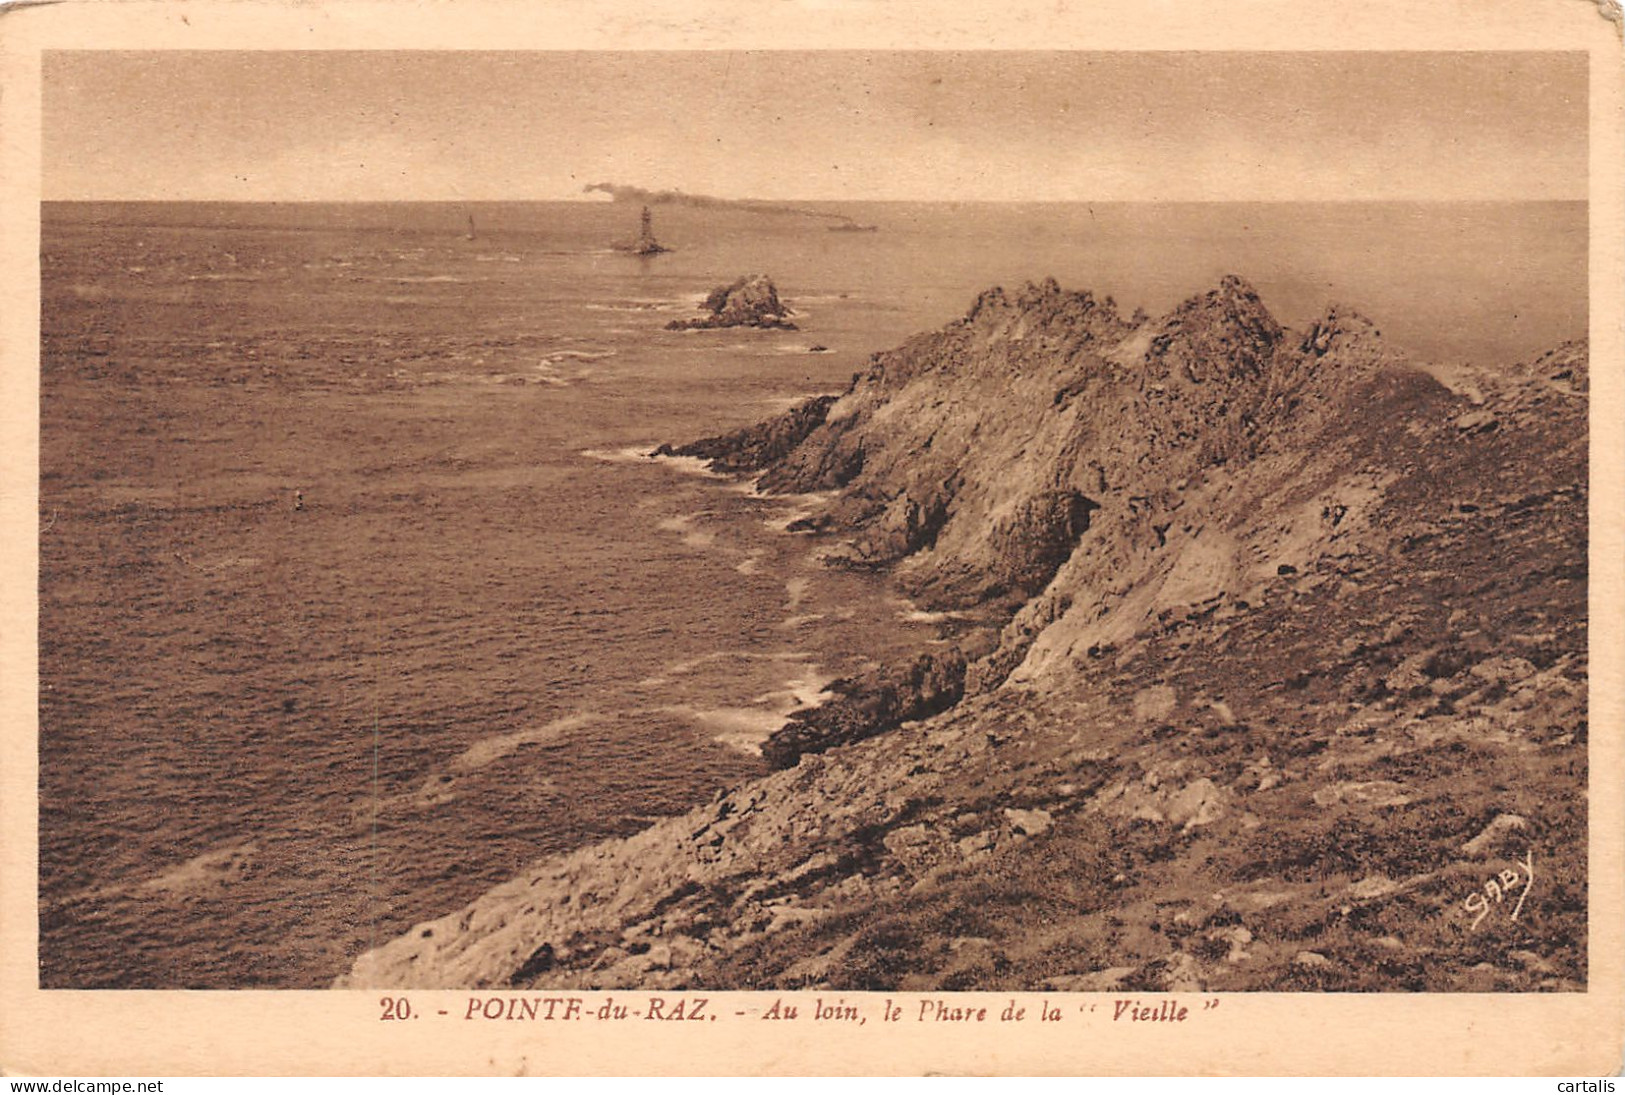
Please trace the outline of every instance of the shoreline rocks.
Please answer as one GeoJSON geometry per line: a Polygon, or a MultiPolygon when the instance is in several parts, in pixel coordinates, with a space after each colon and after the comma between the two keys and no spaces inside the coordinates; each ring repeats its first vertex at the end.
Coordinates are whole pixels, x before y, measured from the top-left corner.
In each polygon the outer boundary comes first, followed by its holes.
{"type": "Polygon", "coordinates": [[[821,396],[806,401],[777,417],[727,434],[679,445],[663,444],[654,452],[654,456],[683,456],[709,460],[714,471],[738,474],[756,472],[783,458],[824,421],[836,396],[821,396]]]}

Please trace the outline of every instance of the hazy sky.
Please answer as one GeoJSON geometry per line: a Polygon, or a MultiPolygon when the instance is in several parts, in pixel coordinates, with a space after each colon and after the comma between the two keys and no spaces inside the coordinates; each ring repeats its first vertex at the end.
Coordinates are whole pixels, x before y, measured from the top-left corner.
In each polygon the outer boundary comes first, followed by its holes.
{"type": "Polygon", "coordinates": [[[48,53],[44,81],[44,195],[49,199],[552,199],[578,196],[584,184],[603,181],[732,197],[820,200],[952,199],[1103,200],[1584,199],[1586,190],[1587,58],[1580,53],[1157,53],[695,52],[681,53],[187,52],[48,53]]]}

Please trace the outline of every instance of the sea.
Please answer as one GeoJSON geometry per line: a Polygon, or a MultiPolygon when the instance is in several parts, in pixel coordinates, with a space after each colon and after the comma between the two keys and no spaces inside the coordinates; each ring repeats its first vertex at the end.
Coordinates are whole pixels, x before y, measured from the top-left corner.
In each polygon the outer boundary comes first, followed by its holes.
{"type": "Polygon", "coordinates": [[[638,233],[639,206],[612,202],[504,203],[49,203],[42,207],[39,540],[39,975],[46,988],[312,988],[329,984],[359,952],[459,906],[541,857],[633,832],[765,771],[755,747],[794,710],[817,702],[832,681],[945,641],[944,621],[909,604],[879,576],[826,569],[788,525],[820,500],[773,496],[652,449],[741,427],[845,384],[873,353],[961,316],[981,290],[1050,277],[1155,315],[1233,272],[1249,279],[1281,321],[1305,326],[1332,301],[1357,308],[1418,359],[1496,366],[1585,334],[1587,221],[1583,203],[1100,204],[1028,205],[925,203],[654,206],[654,230],[670,253],[639,258],[618,248],[638,233]],[[667,331],[716,286],[757,271],[773,278],[800,330],[667,331]]]}

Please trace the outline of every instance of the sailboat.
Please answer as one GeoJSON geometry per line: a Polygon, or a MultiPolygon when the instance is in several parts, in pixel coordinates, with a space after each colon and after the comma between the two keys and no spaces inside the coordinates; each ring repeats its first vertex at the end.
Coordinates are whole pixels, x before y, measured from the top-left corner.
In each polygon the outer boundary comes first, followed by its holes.
{"type": "Polygon", "coordinates": [[[656,239],[652,230],[652,215],[648,206],[643,206],[641,216],[641,224],[639,237],[630,249],[631,253],[642,256],[667,253],[670,249],[660,244],[656,239]]]}
{"type": "Polygon", "coordinates": [[[470,212],[467,219],[467,231],[464,238],[468,241],[475,241],[477,237],[474,218],[470,212]]]}

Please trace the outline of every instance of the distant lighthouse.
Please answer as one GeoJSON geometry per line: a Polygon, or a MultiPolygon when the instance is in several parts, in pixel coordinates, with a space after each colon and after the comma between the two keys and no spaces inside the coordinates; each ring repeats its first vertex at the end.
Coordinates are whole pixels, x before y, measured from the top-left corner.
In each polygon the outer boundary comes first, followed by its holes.
{"type": "Polygon", "coordinates": [[[658,242],[653,233],[652,226],[652,213],[646,204],[642,209],[641,216],[641,223],[639,236],[632,249],[632,253],[640,255],[650,255],[664,253],[670,250],[658,242]]]}

